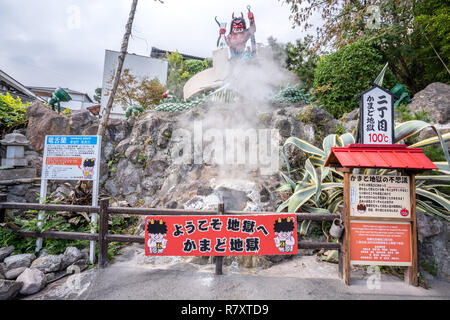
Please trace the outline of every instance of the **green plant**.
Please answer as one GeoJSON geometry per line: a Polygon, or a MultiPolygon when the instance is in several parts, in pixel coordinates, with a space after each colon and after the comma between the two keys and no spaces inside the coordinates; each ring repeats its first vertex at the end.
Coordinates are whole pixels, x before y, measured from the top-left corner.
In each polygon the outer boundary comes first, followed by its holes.
{"type": "Polygon", "coordinates": [[[69,108],[65,108],[62,113],[65,115],[70,116],[71,116],[71,110],[69,108]]]}
{"type": "Polygon", "coordinates": [[[206,59],[202,61],[196,60],[184,60],[182,55],[176,51],[172,53],[167,53],[166,58],[169,64],[169,69],[168,76],[166,84],[167,88],[174,93],[174,95],[180,99],[183,99],[183,88],[186,82],[194,75],[199,72],[211,67],[212,64],[210,60],[206,59]]]}
{"type": "MultiPolygon", "coordinates": [[[[283,147],[285,160],[287,168],[287,174],[279,173],[285,181],[277,190],[290,194],[289,198],[278,207],[277,211],[281,212],[286,209],[290,212],[296,212],[300,210],[315,213],[337,212],[338,208],[343,202],[343,174],[330,167],[324,167],[325,162],[331,151],[331,147],[338,146],[345,146],[356,141],[351,133],[346,133],[342,135],[332,134],[324,138],[321,149],[297,137],[291,137],[287,139],[283,147]],[[297,170],[300,174],[300,179],[296,182],[290,177],[291,173],[290,165],[286,155],[286,149],[289,145],[293,145],[311,156],[306,160],[304,169],[297,170]]],[[[430,127],[435,131],[437,136],[413,144],[408,147],[425,147],[440,142],[444,156],[446,161],[433,162],[439,169],[433,174],[416,175],[416,211],[424,214],[437,216],[450,222],[450,195],[443,193],[450,180],[450,157],[445,142],[450,140],[450,133],[443,135],[432,125],[418,120],[406,121],[395,126],[394,142],[398,143],[418,133],[425,128],[430,127]]],[[[381,175],[394,175],[397,171],[386,169],[366,169],[359,172],[366,174],[381,175]]]]}
{"type": "MultiPolygon", "coordinates": [[[[331,54],[320,59],[314,74],[314,95],[319,102],[324,105],[323,108],[336,118],[340,118],[344,114],[358,108],[358,100],[354,97],[369,87],[369,82],[373,80],[385,66],[385,60],[381,52],[368,42],[358,42],[342,48],[331,54]]],[[[391,87],[396,83],[395,79],[389,69],[385,76],[386,87],[391,87]]]]}
{"type": "Polygon", "coordinates": [[[297,103],[301,101],[307,104],[312,104],[313,100],[310,94],[305,93],[305,89],[300,89],[298,84],[294,85],[289,84],[286,86],[281,88],[272,98],[272,102],[279,103],[297,103]]]}
{"type": "MultiPolygon", "coordinates": [[[[98,233],[98,224],[93,229],[93,223],[80,215],[75,218],[68,219],[63,215],[55,211],[49,211],[45,212],[41,221],[38,220],[38,212],[34,210],[29,210],[24,214],[16,215],[11,212],[6,216],[6,224],[13,224],[18,228],[29,231],[33,231],[42,230],[43,232],[51,230],[54,231],[77,232],[89,233],[92,229],[98,233]],[[39,222],[43,223],[39,227],[39,222]]],[[[16,253],[35,253],[36,238],[25,239],[14,232],[0,228],[0,247],[14,245],[16,253]]],[[[82,249],[89,246],[89,241],[57,239],[44,239],[43,247],[50,254],[62,254],[68,246],[73,246],[82,249]]],[[[138,218],[134,216],[113,216],[109,228],[109,232],[118,234],[123,233],[133,229],[138,221],[138,218]]],[[[51,194],[44,203],[59,203],[52,200],[53,194],[51,194]]],[[[110,251],[115,254],[117,250],[110,251]]]]}
{"type": "Polygon", "coordinates": [[[438,272],[438,263],[435,257],[434,256],[428,259],[423,259],[421,260],[421,264],[422,268],[430,274],[434,276],[436,276],[438,272]]]}
{"type": "Polygon", "coordinates": [[[448,23],[450,15],[450,8],[447,1],[441,0],[429,0],[425,1],[417,0],[406,1],[400,0],[357,0],[347,1],[331,0],[327,1],[311,0],[283,0],[290,6],[291,12],[290,18],[294,23],[307,29],[318,25],[311,20],[318,14],[321,18],[323,23],[314,30],[315,35],[311,45],[314,51],[339,49],[362,40],[371,42],[380,52],[388,63],[390,69],[397,79],[406,85],[412,94],[422,89],[432,82],[439,82],[448,83],[450,79],[449,63],[450,51],[450,24],[448,23]]]}
{"type": "Polygon", "coordinates": [[[406,104],[400,104],[395,110],[396,118],[399,122],[403,122],[413,120],[421,120],[426,122],[430,121],[428,111],[425,110],[415,111],[410,110],[406,104]]]}
{"type": "Polygon", "coordinates": [[[26,127],[27,123],[26,112],[26,107],[31,103],[22,103],[21,99],[18,96],[15,100],[8,92],[6,94],[0,95],[0,132],[1,136],[11,132],[16,129],[26,127]]]}

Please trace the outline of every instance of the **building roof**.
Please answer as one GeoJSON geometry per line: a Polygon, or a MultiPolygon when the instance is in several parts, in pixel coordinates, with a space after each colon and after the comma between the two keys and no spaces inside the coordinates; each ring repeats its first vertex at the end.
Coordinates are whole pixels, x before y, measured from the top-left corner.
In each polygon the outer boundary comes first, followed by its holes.
{"type": "Polygon", "coordinates": [[[351,144],[345,147],[332,147],[330,154],[325,162],[325,166],[353,168],[357,167],[368,168],[387,168],[396,169],[425,170],[438,169],[431,160],[426,157],[421,148],[409,148],[405,145],[393,144],[395,145],[378,145],[356,144],[351,144]]]}
{"type": "MultiPolygon", "coordinates": [[[[169,54],[173,53],[172,51],[164,50],[158,48],[152,47],[151,53],[150,56],[154,58],[166,58],[166,53],[170,53],[169,54]]],[[[191,55],[180,53],[180,54],[185,60],[187,59],[200,60],[202,61],[206,58],[191,55]]]]}
{"type": "MultiPolygon", "coordinates": [[[[49,96],[58,88],[54,87],[44,87],[32,86],[28,86],[28,88],[34,92],[44,92],[49,94],[49,96]]],[[[88,101],[89,102],[94,103],[94,102],[90,97],[88,94],[70,89],[68,88],[61,88],[64,89],[69,95],[72,94],[83,95],[87,97],[88,101]]]]}
{"type": "Polygon", "coordinates": [[[22,98],[26,98],[28,100],[32,100],[36,99],[43,102],[45,101],[43,99],[39,97],[26,87],[22,84],[4,72],[4,71],[0,70],[0,82],[4,82],[7,86],[14,89],[15,90],[5,90],[8,92],[13,96],[18,96],[22,98]]]}
{"type": "Polygon", "coordinates": [[[101,107],[101,105],[99,104],[95,105],[93,105],[87,108],[87,110],[89,110],[92,114],[96,116],[99,115],[101,107]]]}

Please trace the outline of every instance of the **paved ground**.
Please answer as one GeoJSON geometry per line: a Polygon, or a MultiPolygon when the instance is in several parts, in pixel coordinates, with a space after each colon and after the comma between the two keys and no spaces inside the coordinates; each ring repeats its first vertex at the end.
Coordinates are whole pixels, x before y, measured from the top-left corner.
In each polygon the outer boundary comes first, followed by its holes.
{"type": "Polygon", "coordinates": [[[235,265],[224,267],[224,275],[218,276],[214,275],[214,266],[193,264],[179,257],[144,257],[143,248],[136,245],[125,249],[122,255],[106,268],[102,270],[94,269],[63,279],[50,285],[43,291],[26,299],[89,299],[98,300],[113,299],[166,300],[170,299],[191,300],[218,300],[257,299],[266,300],[341,299],[387,299],[391,300],[402,299],[450,299],[450,283],[445,281],[435,281],[430,283],[431,289],[418,288],[405,285],[400,278],[390,275],[369,274],[360,270],[353,273],[350,287],[345,286],[337,275],[337,265],[325,262],[317,261],[315,256],[299,256],[264,270],[244,270],[235,265]]]}

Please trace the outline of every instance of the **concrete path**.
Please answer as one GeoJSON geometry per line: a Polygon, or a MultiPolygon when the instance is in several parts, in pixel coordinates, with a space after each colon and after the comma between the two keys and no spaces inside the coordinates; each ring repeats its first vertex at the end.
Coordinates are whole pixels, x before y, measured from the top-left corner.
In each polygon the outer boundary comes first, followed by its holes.
{"type": "Polygon", "coordinates": [[[398,277],[382,274],[369,274],[361,270],[356,270],[352,273],[351,286],[346,287],[337,275],[337,265],[320,261],[314,256],[298,256],[264,270],[242,269],[235,265],[224,266],[224,275],[218,276],[214,275],[214,264],[198,265],[179,257],[145,257],[141,246],[135,245],[123,249],[123,254],[105,269],[94,269],[63,279],[50,285],[43,291],[26,299],[46,299],[107,300],[114,299],[147,300],[199,300],[235,300],[239,299],[250,300],[276,300],[359,299],[387,299],[392,300],[403,299],[450,299],[450,283],[446,281],[434,281],[430,283],[431,289],[407,286],[398,277]]]}

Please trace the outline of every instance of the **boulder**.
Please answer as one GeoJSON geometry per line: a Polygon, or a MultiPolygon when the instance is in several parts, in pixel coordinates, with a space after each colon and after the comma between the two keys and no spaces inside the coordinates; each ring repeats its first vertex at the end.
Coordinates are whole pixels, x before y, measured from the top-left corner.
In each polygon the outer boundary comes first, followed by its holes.
{"type": "Polygon", "coordinates": [[[439,234],[443,231],[444,225],[444,224],[440,219],[419,213],[417,215],[418,236],[418,240],[422,242],[424,238],[435,236],[439,234]]]}
{"type": "Polygon", "coordinates": [[[43,153],[45,141],[45,135],[70,135],[70,118],[64,114],[59,114],[39,101],[34,101],[31,105],[27,107],[28,126],[27,127],[26,136],[30,142],[33,149],[38,152],[43,153]]]}
{"type": "Polygon", "coordinates": [[[7,300],[15,298],[21,289],[23,284],[20,282],[8,280],[0,280],[0,300],[7,300]]]}
{"type": "Polygon", "coordinates": [[[450,100],[450,85],[444,83],[436,82],[429,85],[424,89],[416,93],[413,98],[410,104],[407,105],[407,108],[413,111],[421,111],[423,110],[428,112],[428,115],[432,122],[438,124],[446,124],[450,122],[450,114],[449,110],[450,100]]]}
{"type": "Polygon", "coordinates": [[[64,269],[73,264],[84,257],[83,253],[78,249],[75,247],[67,247],[62,257],[60,270],[64,269]]]}
{"type": "Polygon", "coordinates": [[[15,247],[13,246],[10,246],[6,247],[0,248],[0,262],[3,262],[4,259],[12,254],[15,249],[15,247]]]}
{"type": "Polygon", "coordinates": [[[20,290],[20,294],[26,295],[30,295],[38,292],[44,288],[46,284],[46,278],[45,274],[41,271],[35,268],[28,268],[15,280],[24,284],[20,290]]]}
{"type": "Polygon", "coordinates": [[[22,273],[26,270],[26,267],[20,267],[18,268],[17,268],[10,270],[5,273],[5,278],[9,280],[13,280],[15,279],[22,273]]]}
{"type": "Polygon", "coordinates": [[[72,116],[71,114],[70,121],[71,119],[70,134],[73,135],[79,135],[83,133],[84,128],[86,128],[90,126],[95,122],[97,121],[97,118],[94,116],[92,114],[89,110],[77,110],[75,111],[71,111],[72,116]]]}
{"type": "Polygon", "coordinates": [[[32,261],[36,259],[36,256],[33,254],[18,254],[20,255],[16,255],[10,256],[4,259],[5,267],[7,272],[8,271],[17,268],[24,267],[28,268],[31,265],[32,261]]]}
{"type": "Polygon", "coordinates": [[[61,268],[62,259],[62,255],[45,255],[40,257],[33,261],[30,268],[34,268],[38,269],[43,272],[46,273],[59,271],[61,268]]]}

